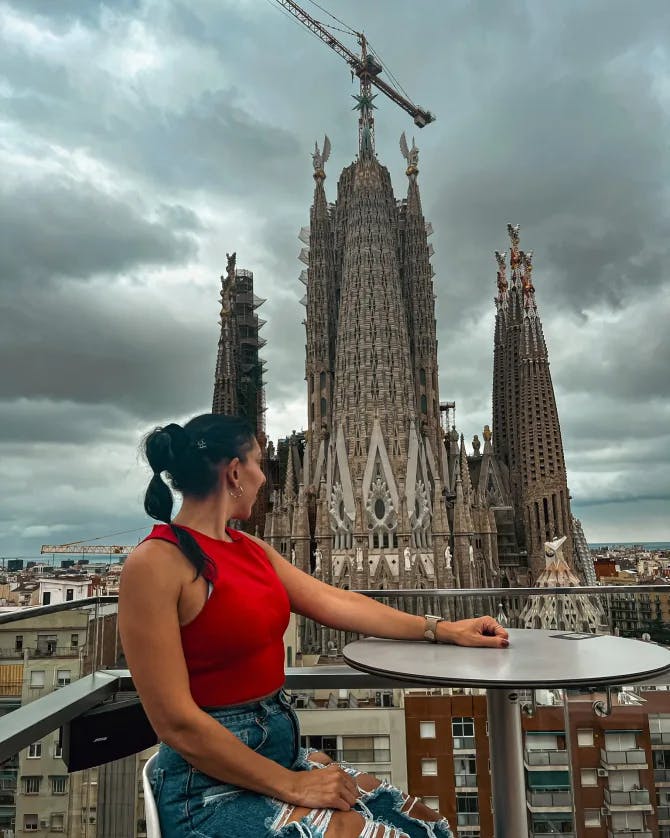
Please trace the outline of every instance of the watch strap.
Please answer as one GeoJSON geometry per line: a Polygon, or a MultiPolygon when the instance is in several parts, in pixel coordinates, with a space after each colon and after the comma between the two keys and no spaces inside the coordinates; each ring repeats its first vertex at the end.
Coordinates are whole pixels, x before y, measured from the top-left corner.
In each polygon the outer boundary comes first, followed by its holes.
{"type": "Polygon", "coordinates": [[[424,615],[425,623],[424,632],[423,636],[427,641],[435,643],[437,642],[437,627],[438,623],[444,621],[444,618],[438,616],[426,614],[424,615]]]}

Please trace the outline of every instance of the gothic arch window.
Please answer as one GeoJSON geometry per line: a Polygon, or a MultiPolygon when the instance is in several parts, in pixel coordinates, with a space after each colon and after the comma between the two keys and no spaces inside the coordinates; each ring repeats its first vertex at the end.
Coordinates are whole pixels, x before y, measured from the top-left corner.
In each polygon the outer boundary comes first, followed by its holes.
{"type": "Polygon", "coordinates": [[[326,385],[326,373],[323,371],[321,371],[320,376],[320,386],[322,390],[326,385]]]}
{"type": "Polygon", "coordinates": [[[549,512],[548,501],[547,497],[543,497],[543,506],[544,520],[546,541],[550,540],[552,536],[549,530],[549,523],[550,519],[549,512]]]}
{"type": "Polygon", "coordinates": [[[322,397],[320,401],[320,415],[322,416],[326,415],[327,409],[327,403],[326,399],[322,397]]]}
{"type": "Polygon", "coordinates": [[[427,385],[426,384],[426,370],[423,368],[421,368],[419,373],[420,383],[423,386],[427,385]]]}
{"type": "Polygon", "coordinates": [[[427,413],[427,398],[425,394],[421,394],[421,412],[425,414],[427,413]]]}

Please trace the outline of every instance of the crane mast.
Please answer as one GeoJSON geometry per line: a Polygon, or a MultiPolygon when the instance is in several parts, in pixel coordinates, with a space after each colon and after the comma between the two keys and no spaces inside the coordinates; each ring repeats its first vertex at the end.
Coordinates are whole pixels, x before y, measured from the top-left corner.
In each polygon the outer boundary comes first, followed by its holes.
{"type": "Polygon", "coordinates": [[[363,33],[355,33],[361,48],[361,56],[357,55],[342,43],[326,28],[293,0],[276,0],[277,4],[290,13],[346,61],[352,71],[360,79],[360,93],[355,98],[357,102],[355,109],[359,111],[359,148],[362,153],[374,150],[374,120],[372,112],[375,106],[373,100],[376,94],[371,93],[373,86],[397,104],[411,116],[417,126],[421,128],[434,121],[435,117],[430,112],[419,107],[401,94],[379,76],[383,69],[380,63],[368,51],[366,38],[363,33]]]}

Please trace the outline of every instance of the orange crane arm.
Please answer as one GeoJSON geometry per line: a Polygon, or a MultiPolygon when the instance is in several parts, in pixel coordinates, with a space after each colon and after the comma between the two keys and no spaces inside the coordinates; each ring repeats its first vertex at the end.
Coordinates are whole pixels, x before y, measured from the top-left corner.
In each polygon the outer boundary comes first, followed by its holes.
{"type": "Polygon", "coordinates": [[[65,545],[41,545],[40,554],[64,553],[67,554],[81,554],[86,553],[104,555],[128,555],[137,545],[128,546],[112,545],[85,545],[67,544],[65,545]]]}

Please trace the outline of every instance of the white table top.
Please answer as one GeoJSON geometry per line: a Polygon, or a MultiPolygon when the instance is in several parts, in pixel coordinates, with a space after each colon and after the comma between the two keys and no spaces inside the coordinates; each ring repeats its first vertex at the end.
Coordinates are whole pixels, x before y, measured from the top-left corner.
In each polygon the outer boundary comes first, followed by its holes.
{"type": "Polygon", "coordinates": [[[657,676],[665,671],[670,671],[670,650],[651,643],[607,635],[589,635],[573,632],[509,629],[510,645],[507,649],[475,648],[429,643],[425,641],[404,641],[370,638],[356,641],[344,646],[343,655],[346,662],[356,669],[418,683],[451,686],[475,686],[485,688],[561,687],[618,685],[643,681],[645,677],[657,676]]]}

